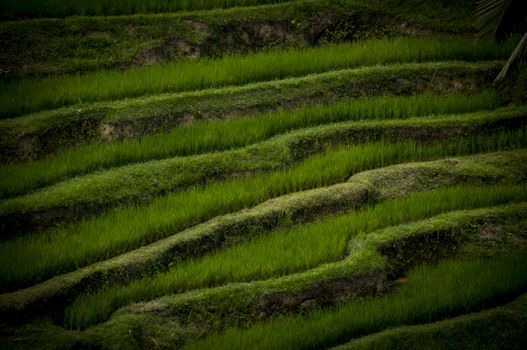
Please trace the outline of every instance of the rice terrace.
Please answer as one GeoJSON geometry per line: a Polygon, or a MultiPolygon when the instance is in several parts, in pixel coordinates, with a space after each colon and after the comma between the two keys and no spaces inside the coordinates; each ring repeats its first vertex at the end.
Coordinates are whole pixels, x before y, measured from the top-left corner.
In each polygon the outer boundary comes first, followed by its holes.
{"type": "Polygon", "coordinates": [[[527,349],[527,2],[517,0],[0,0],[0,349],[527,349]]]}

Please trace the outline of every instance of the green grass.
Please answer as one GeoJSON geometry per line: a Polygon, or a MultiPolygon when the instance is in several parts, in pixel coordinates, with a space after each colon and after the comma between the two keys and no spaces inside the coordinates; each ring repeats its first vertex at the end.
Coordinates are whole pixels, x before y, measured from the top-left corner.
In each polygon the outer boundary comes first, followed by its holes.
{"type": "Polygon", "coordinates": [[[253,206],[268,199],[288,193],[314,188],[345,181],[348,177],[360,171],[402,162],[433,159],[453,155],[467,154],[505,149],[526,144],[525,129],[512,132],[505,132],[454,139],[442,144],[426,145],[411,142],[395,143],[382,142],[351,147],[314,156],[290,169],[257,176],[214,183],[154,199],[150,203],[133,207],[115,208],[97,218],[1,242],[0,251],[0,282],[7,290],[37,282],[53,275],[73,270],[79,267],[114,256],[170,235],[215,216],[253,206]]]}
{"type": "Polygon", "coordinates": [[[82,0],[26,0],[22,1],[14,0],[2,0],[0,3],[0,18],[20,18],[51,17],[82,16],[102,16],[168,12],[202,10],[243,6],[250,6],[286,2],[291,0],[92,0],[88,1],[82,0]]]}
{"type": "MultiPolygon", "coordinates": [[[[318,153],[333,146],[355,144],[384,140],[385,141],[421,139],[426,135],[426,139],[438,143],[454,137],[462,130],[464,134],[484,133],[496,127],[502,130],[510,128],[510,124],[522,124],[526,107],[511,106],[494,111],[470,113],[461,115],[449,115],[431,118],[417,118],[401,120],[359,121],[344,122],[299,130],[241,149],[181,158],[177,157],[119,167],[67,180],[25,195],[8,199],[0,203],[0,213],[4,216],[23,214],[31,217],[32,213],[48,210],[59,207],[79,207],[86,211],[79,216],[89,216],[93,207],[106,208],[120,204],[144,202],[159,194],[181,191],[191,186],[213,181],[217,179],[246,176],[290,167],[314,153],[318,153]],[[439,128],[451,130],[452,134],[448,132],[438,133],[439,128]]],[[[34,224],[46,226],[47,222],[42,220],[34,224]]],[[[12,234],[17,234],[16,230],[10,230],[12,234]]],[[[521,133],[526,128],[519,128],[521,133]]]]}
{"type": "Polygon", "coordinates": [[[493,349],[516,349],[521,350],[527,342],[527,294],[523,294],[515,300],[505,305],[430,323],[390,328],[386,330],[353,340],[340,346],[332,348],[330,350],[393,350],[422,349],[433,350],[456,349],[462,348],[466,350],[493,349]]]}
{"type": "Polygon", "coordinates": [[[72,17],[62,20],[47,19],[19,21],[1,21],[0,26],[3,46],[9,49],[0,51],[0,60],[3,70],[2,78],[9,79],[25,76],[39,76],[91,71],[98,69],[127,68],[156,62],[160,63],[189,59],[187,54],[173,45],[173,37],[183,40],[205,57],[221,57],[229,54],[268,50],[273,47],[300,47],[351,39],[352,41],[408,34],[410,28],[432,29],[432,32],[466,34],[473,32],[473,16],[475,4],[468,0],[452,3],[447,7],[442,0],[429,1],[417,0],[408,1],[388,0],[366,2],[357,0],[308,0],[253,7],[240,7],[223,10],[200,11],[190,14],[185,12],[165,14],[110,17],[72,17]],[[275,36],[261,38],[257,31],[260,24],[269,25],[279,32],[287,32],[286,36],[275,40],[275,36]],[[243,45],[232,45],[232,39],[237,38],[240,30],[249,32],[249,42],[237,41],[243,45]],[[326,22],[319,26],[320,13],[333,18],[331,23],[326,22]],[[356,25],[357,21],[371,25],[356,25]],[[316,34],[325,30],[321,37],[316,34]]]}
{"type": "MultiPolygon", "coordinates": [[[[296,2],[299,6],[291,6],[294,10],[303,5],[321,4],[320,8],[328,7],[328,1],[259,0],[170,0],[166,1],[156,0],[114,0],[93,0],[89,2],[83,2],[71,0],[26,0],[22,2],[14,0],[0,0],[0,18],[9,19],[74,16],[76,15],[91,16],[95,15],[100,16],[139,14],[184,11],[206,10],[216,8],[227,8],[237,6],[245,6],[260,5],[257,9],[262,12],[261,4],[271,4],[289,2],[296,2]]],[[[347,0],[332,0],[329,4],[335,3],[339,5],[352,3],[359,9],[371,8],[401,15],[408,21],[414,22],[422,27],[429,27],[445,30],[445,23],[449,31],[453,28],[467,30],[471,29],[471,21],[475,8],[474,2],[469,0],[457,1],[446,6],[444,1],[438,0],[431,1],[413,0],[402,3],[398,0],[386,0],[369,3],[347,0]]],[[[247,17],[246,13],[235,10],[236,18],[247,17]]],[[[289,9],[280,5],[279,10],[289,9]]],[[[212,13],[217,15],[217,10],[212,13]]],[[[273,13],[276,18],[277,13],[273,13]]]]}
{"type": "Polygon", "coordinates": [[[407,97],[393,97],[387,96],[330,105],[324,105],[266,114],[255,117],[244,117],[220,121],[208,121],[181,126],[170,132],[147,136],[137,140],[126,140],[122,142],[90,144],[67,150],[42,160],[20,165],[8,165],[0,166],[0,198],[10,197],[22,194],[67,178],[88,173],[93,171],[132,163],[177,156],[183,156],[208,152],[226,150],[262,141],[278,134],[287,132],[294,129],[341,121],[362,120],[402,119],[421,115],[455,113],[497,108],[502,102],[494,90],[487,90],[468,96],[457,94],[442,96],[424,94],[407,97]]]}
{"type": "Polygon", "coordinates": [[[251,241],[195,260],[189,260],[177,265],[165,273],[133,282],[126,286],[117,286],[103,289],[93,294],[79,297],[65,312],[65,323],[72,328],[85,328],[108,319],[113,311],[128,304],[142,300],[148,300],[167,294],[177,293],[192,289],[212,287],[232,282],[240,282],[277,277],[312,268],[325,262],[336,261],[344,256],[349,239],[359,233],[373,231],[380,228],[421,219],[454,210],[482,207],[527,199],[527,189],[523,186],[514,186],[510,187],[496,186],[494,187],[464,187],[450,188],[415,194],[403,199],[389,200],[363,210],[278,232],[251,241]]]}
{"type": "Polygon", "coordinates": [[[369,65],[403,62],[420,62],[434,60],[482,60],[506,58],[516,43],[512,40],[500,45],[487,42],[474,43],[472,39],[450,37],[448,38],[402,38],[329,46],[311,49],[272,51],[244,56],[231,56],[218,60],[204,60],[197,62],[186,62],[152,66],[128,70],[124,72],[112,71],[101,71],[93,73],[40,78],[29,78],[0,84],[0,117],[6,118],[36,111],[84,102],[107,100],[173,91],[185,91],[232,85],[304,75],[338,69],[369,65]]]}
{"type": "Polygon", "coordinates": [[[256,324],[248,329],[229,328],[225,333],[212,336],[188,346],[189,349],[306,349],[325,348],[345,342],[352,338],[361,336],[394,326],[429,322],[472,311],[483,303],[509,293],[518,293],[527,283],[527,257],[524,253],[506,257],[499,257],[483,260],[448,260],[436,266],[422,266],[416,268],[408,274],[408,283],[395,293],[380,297],[347,302],[337,308],[315,312],[305,317],[298,316],[282,317],[269,322],[256,324]]]}
{"type": "Polygon", "coordinates": [[[0,120],[0,147],[5,151],[0,154],[0,162],[6,163],[41,159],[52,154],[83,144],[91,142],[128,139],[171,130],[183,124],[199,122],[220,118],[224,120],[244,116],[252,116],[285,109],[343,102],[386,95],[411,95],[425,92],[435,95],[443,95],[453,92],[468,94],[480,92],[493,78],[501,65],[499,61],[467,62],[444,62],[398,64],[346,69],[278,80],[252,83],[244,85],[185,92],[168,93],[120,100],[85,103],[49,110],[14,118],[0,120]],[[451,81],[459,82],[458,86],[451,81]]]}
{"type": "MultiPolygon", "coordinates": [[[[37,18],[44,17],[87,16],[107,16],[188,11],[204,10],[245,6],[250,6],[288,2],[293,0],[165,0],[92,0],[88,2],[80,0],[27,0],[23,1],[11,0],[1,0],[0,5],[0,18],[5,19],[37,18]]],[[[399,1],[385,0],[369,6],[384,8],[388,7],[391,11],[398,10],[408,13],[417,20],[423,20],[418,16],[425,17],[422,13],[416,16],[416,8],[424,13],[426,9],[431,12],[440,10],[444,12],[442,17],[456,17],[444,9],[444,1],[423,1],[419,0],[407,1],[402,5],[399,1]]],[[[469,10],[473,10],[473,3],[465,1],[459,1],[461,6],[455,7],[456,12],[469,12],[462,14],[467,18],[470,14],[469,10]]],[[[311,1],[296,1],[303,3],[308,3],[311,1]]],[[[448,4],[452,7],[457,4],[448,4]]]]}

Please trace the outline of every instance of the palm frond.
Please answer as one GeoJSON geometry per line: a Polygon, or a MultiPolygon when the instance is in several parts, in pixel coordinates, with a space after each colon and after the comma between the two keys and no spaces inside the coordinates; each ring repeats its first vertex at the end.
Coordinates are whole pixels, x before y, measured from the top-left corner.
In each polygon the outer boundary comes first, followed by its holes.
{"type": "Polygon", "coordinates": [[[476,15],[476,21],[475,23],[478,30],[477,38],[492,37],[497,37],[500,33],[500,29],[503,25],[503,20],[510,8],[514,0],[479,0],[477,4],[476,15]]]}
{"type": "MultiPolygon", "coordinates": [[[[524,22],[526,17],[525,8],[527,0],[479,0],[477,4],[475,24],[478,30],[476,37],[480,39],[490,37],[500,40],[504,38],[512,32],[517,22],[524,22]]],[[[509,69],[520,57],[524,57],[527,52],[527,33],[525,33],[513,52],[494,81],[496,83],[504,79],[509,69]]]]}
{"type": "Polygon", "coordinates": [[[521,57],[525,56],[527,52],[527,32],[526,32],[520,41],[507,61],[498,75],[495,80],[494,83],[496,83],[504,79],[508,71],[508,70],[513,63],[521,57]]]}

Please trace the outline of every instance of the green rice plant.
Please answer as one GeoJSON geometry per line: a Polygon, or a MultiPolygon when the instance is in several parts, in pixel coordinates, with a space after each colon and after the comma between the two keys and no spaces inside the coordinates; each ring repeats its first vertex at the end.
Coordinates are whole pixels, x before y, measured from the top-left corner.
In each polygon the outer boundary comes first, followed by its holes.
{"type": "Polygon", "coordinates": [[[522,128],[516,131],[504,132],[453,139],[445,143],[428,145],[412,142],[389,143],[383,142],[355,146],[314,156],[299,164],[286,170],[220,182],[212,182],[203,186],[157,198],[147,204],[111,209],[100,217],[0,242],[0,285],[11,289],[37,282],[53,275],[69,271],[119,254],[152,242],[219,215],[253,206],[268,199],[288,193],[324,186],[344,181],[350,176],[361,171],[402,162],[436,159],[447,156],[496,151],[527,144],[526,129],[522,128]]]}
{"type": "Polygon", "coordinates": [[[472,311],[485,302],[491,302],[505,295],[518,294],[527,284],[527,255],[521,253],[510,256],[476,260],[447,260],[436,266],[419,266],[408,274],[408,283],[397,292],[379,297],[373,297],[347,302],[336,308],[314,312],[305,317],[299,316],[281,317],[271,321],[254,324],[249,329],[232,328],[221,334],[214,335],[187,346],[189,349],[320,349],[343,343],[352,339],[395,326],[430,322],[472,311]]]}
{"type": "Polygon", "coordinates": [[[230,56],[222,59],[175,63],[138,68],[125,71],[100,71],[91,73],[50,77],[30,78],[9,82],[0,83],[0,117],[11,117],[36,111],[84,102],[116,99],[172,91],[185,91],[241,84],[252,82],[285,78],[333,70],[369,65],[405,62],[421,62],[433,60],[484,60],[505,58],[512,49],[514,41],[510,40],[503,44],[484,42],[474,43],[473,39],[453,37],[448,38],[399,38],[391,40],[382,40],[294,50],[272,51],[244,56],[230,56]]]}
{"type": "Polygon", "coordinates": [[[103,289],[93,294],[80,296],[65,310],[65,323],[72,328],[85,328],[108,319],[112,312],[128,304],[142,300],[149,300],[167,294],[177,293],[193,289],[212,287],[234,282],[240,282],[271,278],[307,270],[323,263],[335,261],[346,255],[346,247],[350,238],[362,232],[370,232],[381,228],[421,219],[450,211],[482,207],[527,199],[527,189],[523,186],[508,186],[476,187],[470,186],[439,189],[434,191],[418,193],[405,198],[389,200],[356,212],[326,219],[314,223],[297,226],[290,229],[263,236],[253,240],[206,256],[202,258],[184,261],[165,273],[135,281],[125,286],[114,286],[103,289]]]}
{"type": "MultiPolygon", "coordinates": [[[[218,9],[246,6],[259,6],[258,11],[263,12],[270,7],[260,8],[265,4],[278,4],[286,2],[293,2],[292,7],[297,4],[301,6],[313,6],[313,2],[320,5],[314,9],[326,7],[330,4],[345,5],[354,4],[353,9],[359,9],[382,10],[382,12],[400,14],[411,19],[426,28],[430,26],[441,30],[462,31],[471,28],[473,12],[475,8],[474,3],[469,0],[460,0],[445,7],[443,0],[411,0],[403,2],[390,0],[379,0],[369,4],[358,0],[333,0],[329,1],[313,0],[176,0],[93,0],[89,1],[77,0],[1,0],[0,5],[0,18],[5,19],[37,18],[42,17],[87,16],[109,16],[203,10],[218,9]]],[[[245,19],[244,12],[234,10],[235,14],[245,19]]],[[[287,5],[276,7],[280,10],[288,9],[287,5]]],[[[291,23],[293,25],[302,27],[300,23],[291,23]]],[[[212,15],[219,13],[214,11],[212,15]]]]}
{"type": "Polygon", "coordinates": [[[291,0],[92,0],[88,1],[82,0],[26,0],[22,1],[14,0],[2,0],[0,3],[0,18],[7,18],[11,19],[18,18],[52,17],[81,16],[103,16],[169,12],[184,11],[206,10],[220,8],[226,8],[242,6],[251,6],[286,2],[291,0]]]}
{"type": "Polygon", "coordinates": [[[266,114],[255,117],[244,117],[220,121],[209,121],[180,126],[171,132],[147,136],[137,140],[127,140],[122,142],[90,144],[67,150],[51,157],[25,164],[0,166],[0,198],[16,196],[73,176],[85,174],[95,170],[104,169],[136,162],[225,150],[248,145],[294,129],[336,122],[355,120],[367,120],[400,119],[423,115],[457,113],[496,108],[502,103],[495,90],[487,90],[468,96],[457,94],[442,96],[424,94],[407,97],[395,97],[387,96],[330,105],[324,105],[266,114]]]}
{"type": "MultiPolygon", "coordinates": [[[[295,131],[254,145],[235,150],[182,158],[177,157],[125,166],[64,181],[29,194],[9,199],[0,203],[0,213],[8,221],[22,212],[31,220],[35,213],[48,211],[58,207],[68,207],[86,208],[97,206],[105,209],[123,203],[136,203],[148,201],[153,197],[164,193],[181,191],[194,185],[239,175],[246,176],[290,167],[314,153],[319,153],[333,145],[356,144],[382,140],[415,139],[423,136],[415,128],[421,130],[434,140],[436,134],[440,137],[433,142],[456,137],[447,133],[434,133],[439,128],[453,130],[456,136],[458,127],[472,135],[492,129],[488,123],[496,125],[500,130],[509,128],[509,124],[521,125],[527,108],[511,106],[496,111],[471,113],[460,115],[447,115],[442,117],[379,121],[344,122],[295,131]]],[[[16,227],[12,233],[17,234],[16,227]]],[[[45,218],[42,225],[46,225],[45,218]]]]}

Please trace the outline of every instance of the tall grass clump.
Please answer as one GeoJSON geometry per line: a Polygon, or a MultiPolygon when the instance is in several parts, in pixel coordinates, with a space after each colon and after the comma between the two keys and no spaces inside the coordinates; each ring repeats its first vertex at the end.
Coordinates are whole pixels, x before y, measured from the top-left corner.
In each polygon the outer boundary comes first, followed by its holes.
{"type": "Polygon", "coordinates": [[[407,97],[395,97],[387,96],[330,105],[324,105],[266,114],[255,117],[246,117],[231,119],[224,121],[209,121],[180,126],[168,134],[164,133],[144,137],[137,140],[128,140],[117,143],[99,143],[81,146],[42,160],[20,165],[8,165],[0,166],[0,199],[21,194],[73,176],[85,174],[93,171],[132,163],[177,156],[193,155],[206,152],[226,150],[255,143],[294,129],[336,122],[355,120],[365,120],[400,119],[423,115],[450,113],[459,113],[497,108],[502,102],[494,90],[486,90],[473,95],[452,94],[445,96],[439,96],[424,94],[407,97]]]}
{"type": "Polygon", "coordinates": [[[281,317],[272,321],[255,324],[248,329],[231,328],[224,333],[211,336],[188,346],[188,349],[314,349],[326,348],[391,327],[430,322],[469,312],[475,309],[482,303],[498,299],[502,296],[520,292],[527,284],[527,255],[523,253],[510,256],[476,260],[447,260],[436,266],[425,266],[417,267],[408,274],[408,283],[395,293],[379,297],[347,302],[336,308],[315,312],[305,317],[297,316],[281,317]]]}
{"type": "Polygon", "coordinates": [[[446,38],[420,38],[414,37],[341,44],[316,48],[274,51],[241,56],[231,56],[216,60],[203,60],[195,62],[182,62],[151,66],[122,71],[100,71],[92,73],[49,77],[29,78],[16,81],[0,83],[0,118],[11,117],[41,110],[84,102],[116,99],[157,93],[195,90],[291,77],[337,69],[353,68],[358,66],[407,62],[424,62],[434,60],[482,60],[506,58],[513,48],[514,40],[501,44],[489,42],[475,42],[471,39],[454,37],[446,38]]]}
{"type": "Polygon", "coordinates": [[[482,207],[527,199],[527,189],[523,186],[510,186],[474,187],[470,186],[441,189],[415,194],[406,198],[389,200],[363,210],[278,232],[264,236],[234,247],[228,248],[202,258],[189,260],[177,265],[165,273],[133,282],[126,286],[116,286],[103,289],[93,294],[79,297],[65,312],[65,323],[72,328],[84,328],[108,319],[113,311],[128,304],[142,300],[148,300],[167,294],[176,293],[192,289],[212,287],[232,282],[241,282],[281,276],[312,268],[325,262],[335,261],[346,255],[346,245],[351,237],[361,232],[370,232],[377,229],[424,218],[455,210],[482,207]]]}
{"type": "Polygon", "coordinates": [[[381,142],[350,147],[317,155],[289,169],[256,176],[209,183],[202,187],[198,187],[154,199],[150,203],[131,207],[113,208],[100,217],[51,229],[45,232],[28,235],[0,242],[0,285],[10,289],[37,282],[52,275],[65,272],[139,247],[221,214],[253,206],[268,199],[288,193],[324,186],[344,181],[353,174],[365,170],[402,162],[435,159],[446,156],[495,151],[527,144],[526,129],[515,131],[484,134],[474,137],[464,137],[441,144],[428,145],[412,142],[389,143],[381,142]]]}
{"type": "Polygon", "coordinates": [[[0,3],[0,18],[7,19],[35,18],[46,17],[88,16],[101,16],[124,15],[186,11],[205,10],[243,6],[251,6],[286,2],[291,0],[88,0],[2,0],[0,3]]]}

